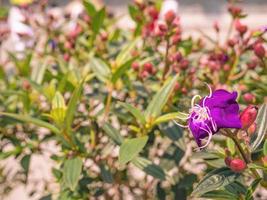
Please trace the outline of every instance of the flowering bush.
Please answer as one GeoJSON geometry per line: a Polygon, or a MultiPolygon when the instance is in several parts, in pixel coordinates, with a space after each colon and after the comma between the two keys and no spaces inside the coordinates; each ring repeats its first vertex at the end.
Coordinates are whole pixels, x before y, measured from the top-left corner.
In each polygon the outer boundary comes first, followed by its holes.
{"type": "MultiPolygon", "coordinates": [[[[19,183],[30,184],[31,168],[34,155],[48,155],[53,162],[51,169],[54,178],[42,186],[43,199],[191,199],[199,197],[213,199],[253,199],[255,189],[262,190],[267,187],[267,144],[266,140],[267,120],[267,86],[266,28],[251,30],[241,21],[246,16],[241,8],[233,1],[229,1],[229,13],[232,19],[226,38],[212,38],[204,33],[199,39],[184,35],[174,1],[172,6],[168,7],[160,1],[135,1],[129,5],[129,13],[136,26],[131,30],[118,28],[115,16],[105,8],[94,5],[91,1],[83,0],[83,7],[75,7],[75,12],[58,13],[56,9],[47,10],[45,2],[29,6],[12,7],[9,11],[9,15],[20,16],[15,25],[1,30],[0,37],[4,39],[12,37],[16,48],[8,51],[7,59],[1,63],[0,74],[1,78],[0,82],[1,164],[1,194],[6,194],[19,183]],[[10,173],[6,164],[11,157],[22,165],[15,173],[10,173]],[[30,14],[33,8],[38,14],[30,18],[30,14]]],[[[216,22],[213,29],[218,34],[222,31],[216,22]]],[[[7,19],[3,16],[1,22],[5,23],[7,19]]],[[[32,195],[36,192],[34,187],[32,195]]]]}

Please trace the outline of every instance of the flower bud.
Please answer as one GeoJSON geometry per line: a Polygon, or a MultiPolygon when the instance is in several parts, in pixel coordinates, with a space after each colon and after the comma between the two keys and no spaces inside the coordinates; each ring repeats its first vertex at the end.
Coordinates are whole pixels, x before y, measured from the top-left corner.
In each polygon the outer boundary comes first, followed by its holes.
{"type": "Polygon", "coordinates": [[[22,84],[22,88],[25,90],[30,90],[31,89],[31,85],[29,81],[27,80],[23,80],[22,84]]]}
{"type": "Polygon", "coordinates": [[[236,18],[240,16],[242,11],[243,10],[239,7],[235,7],[237,6],[230,5],[228,8],[228,10],[234,19],[235,18],[236,18]]]}
{"type": "Polygon", "coordinates": [[[230,47],[234,47],[237,43],[237,40],[235,39],[229,39],[227,42],[227,43],[230,47]]]}
{"type": "Polygon", "coordinates": [[[186,70],[187,69],[189,65],[189,61],[186,59],[184,59],[180,61],[180,68],[184,70],[186,70]]]}
{"type": "Polygon", "coordinates": [[[218,21],[215,21],[213,24],[213,26],[214,30],[218,33],[220,30],[219,26],[218,21]]]}
{"type": "Polygon", "coordinates": [[[173,10],[169,10],[169,11],[165,13],[164,18],[167,23],[167,24],[171,24],[174,20],[176,16],[175,12],[173,10]]]}
{"type": "Polygon", "coordinates": [[[158,11],[154,6],[150,6],[148,9],[148,13],[150,17],[154,20],[158,19],[159,12],[158,11]]]}
{"type": "Polygon", "coordinates": [[[246,164],[244,160],[237,158],[233,159],[232,159],[230,163],[230,169],[235,172],[239,172],[238,173],[243,171],[244,169],[245,171],[246,165],[246,164]]]}
{"type": "Polygon", "coordinates": [[[175,35],[171,37],[171,41],[173,45],[175,45],[181,41],[181,35],[179,34],[175,34],[175,35]]]}
{"type": "Polygon", "coordinates": [[[256,132],[257,126],[255,122],[248,128],[248,130],[247,131],[250,136],[251,136],[256,132]]]}
{"type": "Polygon", "coordinates": [[[248,28],[247,27],[246,25],[241,24],[241,23],[238,19],[235,24],[236,31],[237,30],[240,34],[241,35],[242,35],[246,33],[248,28]]]}
{"type": "Polygon", "coordinates": [[[257,58],[253,58],[251,61],[247,62],[247,65],[248,69],[254,70],[257,66],[258,65],[258,61],[257,58]]]}
{"type": "Polygon", "coordinates": [[[254,122],[257,116],[258,110],[258,108],[257,107],[253,105],[249,105],[241,114],[240,116],[240,120],[242,125],[242,129],[248,129],[254,122]]]}
{"type": "Polygon", "coordinates": [[[144,70],[148,72],[150,74],[154,73],[153,72],[153,67],[152,63],[148,62],[144,64],[144,70]]]}
{"type": "Polygon", "coordinates": [[[254,50],[255,55],[260,58],[264,58],[265,56],[265,50],[264,46],[260,43],[256,43],[258,44],[255,44],[253,48],[254,50]]]}
{"type": "Polygon", "coordinates": [[[254,94],[250,93],[245,93],[243,96],[244,101],[247,103],[251,103],[255,102],[256,98],[254,94]]]}
{"type": "Polygon", "coordinates": [[[138,71],[139,69],[139,64],[137,62],[133,62],[131,66],[134,71],[138,71]]]}
{"type": "Polygon", "coordinates": [[[67,53],[66,52],[63,56],[63,58],[67,63],[70,59],[70,55],[67,53]]]}
{"type": "Polygon", "coordinates": [[[165,32],[167,31],[167,26],[165,24],[161,23],[157,25],[159,26],[158,27],[160,31],[165,32]]]}
{"type": "Polygon", "coordinates": [[[178,91],[180,89],[180,85],[179,82],[176,82],[174,87],[174,91],[178,91]]]}

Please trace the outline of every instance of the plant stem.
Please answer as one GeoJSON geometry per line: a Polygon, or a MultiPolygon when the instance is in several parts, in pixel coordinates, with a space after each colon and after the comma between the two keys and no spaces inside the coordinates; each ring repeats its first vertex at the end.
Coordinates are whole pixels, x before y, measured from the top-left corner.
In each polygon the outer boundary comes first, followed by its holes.
{"type": "Polygon", "coordinates": [[[109,113],[112,100],[112,98],[113,86],[109,87],[108,97],[107,98],[105,110],[104,115],[103,121],[105,121],[109,113]]]}
{"type": "Polygon", "coordinates": [[[170,43],[169,36],[167,36],[166,40],[167,44],[166,45],[166,49],[164,59],[165,60],[164,69],[162,77],[162,81],[164,81],[166,77],[165,77],[169,70],[168,53],[169,54],[170,43]]]}

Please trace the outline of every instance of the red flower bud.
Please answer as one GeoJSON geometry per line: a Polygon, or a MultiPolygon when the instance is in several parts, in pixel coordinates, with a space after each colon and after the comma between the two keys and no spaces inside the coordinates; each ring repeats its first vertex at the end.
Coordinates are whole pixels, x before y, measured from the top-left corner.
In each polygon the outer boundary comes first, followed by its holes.
{"type": "Polygon", "coordinates": [[[230,5],[228,8],[228,10],[232,16],[233,17],[235,18],[241,15],[242,9],[239,7],[235,7],[237,6],[230,5]]]}
{"type": "Polygon", "coordinates": [[[257,116],[258,110],[258,108],[257,107],[253,105],[249,105],[241,114],[240,116],[240,120],[242,125],[242,129],[248,129],[254,122],[257,116]]]}
{"type": "Polygon", "coordinates": [[[186,59],[182,59],[184,60],[180,61],[180,65],[181,69],[186,70],[187,69],[189,65],[189,61],[186,59]]]}
{"type": "Polygon", "coordinates": [[[175,45],[181,41],[181,35],[179,34],[175,34],[177,35],[172,36],[171,41],[173,45],[175,45]]]}
{"type": "Polygon", "coordinates": [[[180,88],[180,84],[177,82],[176,82],[174,87],[174,91],[178,91],[180,88]]]}
{"type": "Polygon", "coordinates": [[[234,159],[232,159],[230,163],[230,169],[235,172],[239,172],[238,173],[243,171],[244,169],[245,171],[246,165],[245,161],[241,160],[243,159],[236,158],[234,159]]]}
{"type": "Polygon", "coordinates": [[[148,13],[150,17],[154,20],[158,19],[159,12],[158,11],[154,6],[150,6],[148,9],[148,13]]]}
{"type": "Polygon", "coordinates": [[[107,41],[108,37],[108,33],[104,31],[100,33],[101,42],[102,41],[107,41]]]}
{"type": "Polygon", "coordinates": [[[30,90],[31,89],[31,85],[29,81],[27,80],[23,80],[22,84],[22,88],[25,90],[30,90]]]}
{"type": "Polygon", "coordinates": [[[258,44],[255,44],[253,50],[254,48],[254,52],[257,57],[262,58],[265,56],[265,50],[264,46],[260,43],[256,43],[258,44]]]}
{"type": "Polygon", "coordinates": [[[220,30],[219,26],[218,21],[216,21],[213,23],[213,27],[216,32],[219,32],[220,30]]]}
{"type": "Polygon", "coordinates": [[[63,56],[63,58],[67,63],[70,59],[70,55],[67,53],[66,52],[63,56]]]}
{"type": "Polygon", "coordinates": [[[247,131],[250,136],[252,136],[255,132],[257,128],[257,126],[255,122],[248,128],[248,130],[247,131]]]}
{"type": "Polygon", "coordinates": [[[169,10],[164,16],[165,20],[168,24],[171,24],[174,20],[176,16],[173,10],[169,10]]]}
{"type": "Polygon", "coordinates": [[[241,35],[245,34],[246,33],[248,29],[246,25],[241,24],[241,23],[238,19],[235,23],[235,27],[236,29],[240,34],[241,35]]]}
{"type": "Polygon", "coordinates": [[[165,32],[167,31],[167,26],[166,25],[161,23],[162,24],[158,24],[158,27],[160,31],[165,32]]]}
{"type": "Polygon", "coordinates": [[[153,67],[152,63],[148,62],[149,63],[145,63],[144,66],[144,70],[146,71],[150,74],[154,73],[153,72],[153,67]]]}
{"type": "Polygon", "coordinates": [[[254,70],[256,68],[258,64],[258,59],[257,58],[253,58],[251,61],[247,62],[247,65],[248,69],[254,70]]]}
{"type": "Polygon", "coordinates": [[[254,94],[250,93],[245,93],[243,96],[244,101],[247,103],[251,103],[255,102],[256,98],[254,94]]]}
{"type": "Polygon", "coordinates": [[[131,66],[134,71],[138,71],[139,69],[139,64],[137,62],[133,62],[131,66]]]}
{"type": "Polygon", "coordinates": [[[237,40],[235,39],[229,39],[228,42],[227,42],[230,47],[234,47],[237,43],[237,40]]]}

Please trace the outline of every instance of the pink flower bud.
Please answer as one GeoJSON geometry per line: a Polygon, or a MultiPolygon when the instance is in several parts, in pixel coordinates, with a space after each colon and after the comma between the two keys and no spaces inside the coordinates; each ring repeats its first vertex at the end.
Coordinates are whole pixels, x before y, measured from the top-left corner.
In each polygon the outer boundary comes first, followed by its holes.
{"type": "Polygon", "coordinates": [[[148,9],[148,13],[150,17],[154,20],[158,19],[159,12],[158,11],[154,6],[150,6],[148,9]]]}
{"type": "Polygon", "coordinates": [[[258,108],[257,107],[253,105],[249,105],[241,114],[240,116],[240,120],[242,125],[242,129],[247,129],[253,124],[256,119],[258,111],[258,108]]]}
{"type": "Polygon", "coordinates": [[[150,74],[154,73],[153,72],[153,64],[149,62],[147,63],[145,63],[144,66],[144,70],[148,72],[150,74]]]}
{"type": "Polygon", "coordinates": [[[255,122],[248,128],[248,130],[247,131],[250,136],[251,136],[256,132],[257,126],[255,122]]]}
{"type": "Polygon", "coordinates": [[[167,31],[167,26],[165,24],[161,23],[162,24],[158,24],[158,27],[160,31],[165,32],[167,31]]]}
{"type": "Polygon", "coordinates": [[[137,62],[133,62],[131,66],[134,71],[138,71],[139,69],[139,64],[137,62]]]}
{"type": "Polygon", "coordinates": [[[230,47],[234,47],[237,43],[237,40],[235,39],[229,39],[227,43],[230,47]]]}
{"type": "Polygon", "coordinates": [[[255,44],[253,50],[254,48],[254,52],[257,57],[261,58],[265,57],[265,50],[264,46],[260,43],[257,43],[255,44]]]}
{"type": "Polygon", "coordinates": [[[253,70],[257,67],[258,63],[258,59],[256,58],[252,58],[252,60],[248,62],[247,63],[248,70],[249,69],[253,70]]]}
{"type": "Polygon", "coordinates": [[[70,59],[70,55],[67,53],[66,52],[63,56],[63,58],[67,63],[70,59]]]}
{"type": "Polygon", "coordinates": [[[237,173],[244,171],[246,167],[246,165],[245,161],[241,160],[243,159],[236,158],[234,159],[232,159],[230,163],[230,169],[235,172],[239,172],[237,173]]]}
{"type": "Polygon", "coordinates": [[[235,7],[237,6],[230,5],[228,8],[228,10],[232,16],[234,18],[235,18],[241,15],[242,9],[239,7],[235,7]]]}
{"type": "Polygon", "coordinates": [[[167,24],[171,24],[174,20],[176,16],[175,12],[173,10],[169,10],[164,16],[164,18],[167,23],[167,24]]]}
{"type": "Polygon", "coordinates": [[[218,21],[216,21],[213,23],[213,27],[216,32],[219,32],[220,30],[219,26],[218,21]]]}
{"type": "Polygon", "coordinates": [[[181,41],[181,35],[179,34],[174,34],[176,35],[172,36],[171,41],[173,45],[175,45],[181,41]]]}
{"type": "Polygon", "coordinates": [[[250,93],[245,93],[243,96],[244,101],[247,103],[251,103],[255,102],[256,98],[254,94],[250,93]]]}
{"type": "Polygon", "coordinates": [[[248,28],[247,27],[246,25],[241,24],[241,23],[238,19],[235,23],[235,27],[236,29],[240,34],[241,35],[245,34],[246,33],[248,28]]]}

